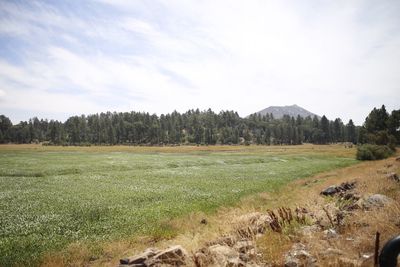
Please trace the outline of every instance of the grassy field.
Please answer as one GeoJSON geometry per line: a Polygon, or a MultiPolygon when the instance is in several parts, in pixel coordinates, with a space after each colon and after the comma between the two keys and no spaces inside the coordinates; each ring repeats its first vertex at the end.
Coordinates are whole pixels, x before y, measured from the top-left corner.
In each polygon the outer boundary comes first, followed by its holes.
{"type": "Polygon", "coordinates": [[[292,180],[356,163],[354,149],[345,149],[340,146],[314,146],[310,145],[269,147],[263,146],[162,147],[44,147],[37,145],[2,145],[0,149],[0,266],[28,263],[32,265],[38,264],[45,253],[57,251],[76,241],[92,244],[133,238],[140,235],[146,235],[163,237],[174,234],[165,222],[171,219],[196,211],[211,212],[221,206],[234,204],[243,196],[258,192],[272,191],[292,180]]]}

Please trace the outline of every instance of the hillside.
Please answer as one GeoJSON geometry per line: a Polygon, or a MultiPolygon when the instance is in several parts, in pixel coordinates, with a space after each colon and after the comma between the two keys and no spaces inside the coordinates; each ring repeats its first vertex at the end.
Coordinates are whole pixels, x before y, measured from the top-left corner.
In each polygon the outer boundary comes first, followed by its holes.
{"type": "Polygon", "coordinates": [[[312,117],[316,116],[319,118],[321,117],[317,115],[295,104],[294,105],[286,106],[271,106],[260,111],[256,112],[256,114],[266,115],[267,114],[273,114],[274,118],[279,119],[283,117],[284,115],[288,115],[293,117],[297,117],[299,115],[304,118],[308,116],[312,117]]]}
{"type": "MultiPolygon", "coordinates": [[[[126,248],[124,256],[137,255],[129,257],[121,257],[121,266],[134,266],[132,262],[141,262],[145,267],[164,256],[166,264],[173,262],[188,266],[241,266],[245,267],[278,266],[374,266],[375,233],[380,232],[380,249],[390,239],[398,235],[400,210],[399,201],[400,197],[398,189],[399,183],[400,158],[393,157],[385,160],[365,162],[352,166],[323,173],[294,181],[274,192],[264,192],[244,199],[236,206],[219,210],[216,214],[193,213],[185,220],[176,220],[169,224],[171,228],[181,229],[182,233],[171,239],[149,244],[153,247],[145,251],[145,247],[126,248]]],[[[114,267],[117,263],[116,259],[106,264],[114,267]]],[[[104,262],[98,261],[93,266],[104,266],[104,262]]]]}

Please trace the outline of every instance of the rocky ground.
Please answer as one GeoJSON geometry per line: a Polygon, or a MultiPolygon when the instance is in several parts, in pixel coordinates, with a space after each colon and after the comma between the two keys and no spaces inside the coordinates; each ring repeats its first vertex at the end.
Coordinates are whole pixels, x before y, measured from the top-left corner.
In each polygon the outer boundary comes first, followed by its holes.
{"type": "MultiPolygon", "coordinates": [[[[293,195],[286,202],[284,196],[276,196],[280,205],[273,208],[247,213],[231,218],[229,231],[220,236],[186,250],[184,244],[175,244],[163,249],[149,248],[139,254],[120,259],[120,267],[133,266],[137,267],[156,266],[249,266],[286,266],[290,267],[303,266],[373,266],[374,257],[375,235],[379,231],[381,238],[381,244],[400,233],[400,158],[391,158],[386,160],[361,164],[344,170],[295,182],[286,193],[293,195]]],[[[209,224],[207,218],[203,218],[198,224],[209,224]]]]}

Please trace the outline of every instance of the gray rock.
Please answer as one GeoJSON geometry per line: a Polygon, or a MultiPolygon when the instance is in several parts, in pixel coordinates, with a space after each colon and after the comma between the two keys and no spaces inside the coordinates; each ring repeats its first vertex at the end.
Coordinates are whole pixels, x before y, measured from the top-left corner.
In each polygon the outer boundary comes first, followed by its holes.
{"type": "Polygon", "coordinates": [[[295,243],[292,248],[285,256],[285,267],[310,266],[315,266],[316,259],[307,251],[305,245],[300,243],[295,243]]]}
{"type": "Polygon", "coordinates": [[[375,194],[368,197],[361,202],[361,206],[365,209],[369,209],[382,207],[384,206],[392,201],[391,199],[384,195],[379,194],[375,194]]]}
{"type": "Polygon", "coordinates": [[[331,185],[333,186],[330,186],[322,191],[321,194],[325,196],[331,196],[339,192],[337,186],[335,185],[331,185]]]}
{"type": "Polygon", "coordinates": [[[330,186],[322,191],[321,194],[327,196],[332,196],[336,194],[341,192],[345,192],[349,190],[354,189],[356,184],[355,182],[344,182],[339,185],[340,186],[334,185],[330,186]]]}

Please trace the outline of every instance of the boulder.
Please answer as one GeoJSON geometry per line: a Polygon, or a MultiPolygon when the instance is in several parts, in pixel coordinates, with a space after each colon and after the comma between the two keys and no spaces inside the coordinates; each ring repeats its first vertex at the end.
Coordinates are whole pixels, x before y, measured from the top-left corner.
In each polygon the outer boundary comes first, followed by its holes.
{"type": "Polygon", "coordinates": [[[168,264],[176,266],[183,265],[185,264],[185,260],[187,259],[188,255],[187,253],[181,246],[177,245],[160,252],[155,255],[150,259],[149,258],[148,265],[151,266],[157,264],[168,264]]]}
{"type": "Polygon", "coordinates": [[[374,194],[361,201],[361,205],[363,208],[368,210],[369,209],[382,207],[391,202],[392,200],[388,197],[384,195],[378,194],[374,194]]]}
{"type": "Polygon", "coordinates": [[[194,259],[195,265],[199,267],[208,266],[209,262],[209,260],[206,255],[202,252],[196,252],[194,255],[194,259]]]}
{"type": "Polygon", "coordinates": [[[336,185],[332,185],[325,189],[319,194],[321,194],[325,196],[332,196],[338,193],[343,192],[354,189],[356,184],[355,182],[344,182],[338,186],[336,185]]]}
{"type": "Polygon", "coordinates": [[[398,182],[400,182],[400,179],[398,175],[396,174],[398,173],[393,172],[388,174],[387,175],[386,177],[391,180],[398,182]]]}
{"type": "Polygon", "coordinates": [[[227,266],[229,262],[231,265],[232,263],[233,262],[237,262],[235,261],[240,260],[239,255],[239,254],[236,250],[231,247],[222,245],[213,245],[208,248],[208,251],[213,260],[214,263],[218,266],[227,266]]]}
{"type": "Polygon", "coordinates": [[[285,267],[309,266],[315,266],[316,259],[307,251],[305,245],[300,243],[297,243],[293,245],[291,250],[285,254],[285,267]]]}
{"type": "Polygon", "coordinates": [[[120,262],[121,265],[131,265],[142,266],[146,266],[145,262],[150,258],[154,256],[161,251],[158,250],[153,248],[150,248],[146,250],[141,254],[134,256],[126,258],[121,259],[120,262]]]}
{"type": "Polygon", "coordinates": [[[339,188],[335,185],[331,185],[333,186],[330,186],[322,191],[321,194],[325,196],[331,196],[339,192],[338,189],[339,188]]]}

